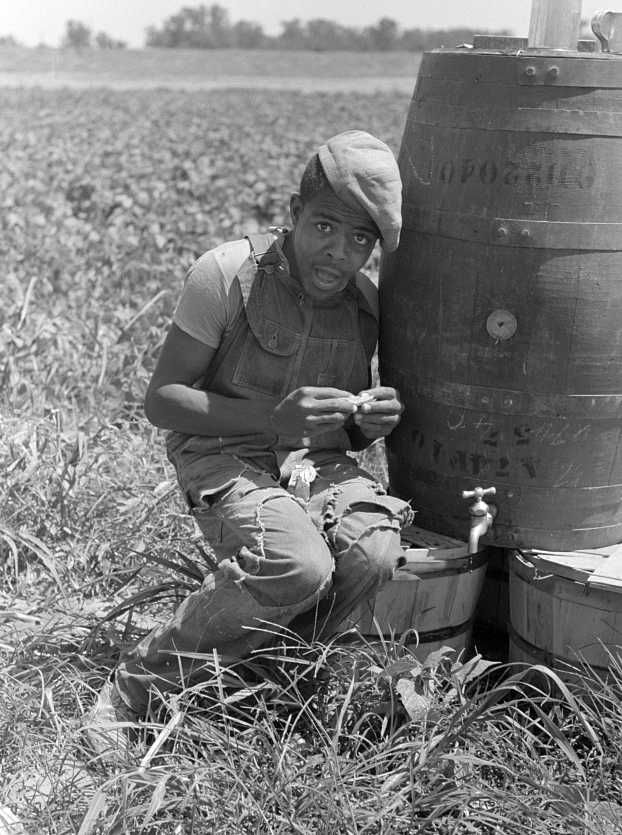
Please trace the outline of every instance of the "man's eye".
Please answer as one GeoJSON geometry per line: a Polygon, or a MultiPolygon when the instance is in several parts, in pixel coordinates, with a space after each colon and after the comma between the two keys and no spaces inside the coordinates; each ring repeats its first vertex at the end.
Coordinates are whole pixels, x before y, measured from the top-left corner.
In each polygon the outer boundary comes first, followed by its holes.
{"type": "Polygon", "coordinates": [[[366,246],[370,244],[371,240],[369,236],[363,233],[355,233],[354,238],[355,242],[360,246],[366,246]]]}
{"type": "Polygon", "coordinates": [[[319,222],[315,225],[319,232],[326,233],[330,233],[332,230],[332,226],[330,223],[324,222],[319,222]]]}

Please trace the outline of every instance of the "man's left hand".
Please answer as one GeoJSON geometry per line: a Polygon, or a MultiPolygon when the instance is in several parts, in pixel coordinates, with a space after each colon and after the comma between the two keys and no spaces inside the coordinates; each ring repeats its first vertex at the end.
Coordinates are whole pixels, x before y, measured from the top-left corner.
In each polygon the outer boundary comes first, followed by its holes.
{"type": "Polygon", "coordinates": [[[399,422],[404,408],[396,389],[389,387],[378,387],[360,392],[358,396],[363,402],[358,406],[357,411],[354,415],[353,420],[365,437],[372,440],[388,435],[399,422]]]}

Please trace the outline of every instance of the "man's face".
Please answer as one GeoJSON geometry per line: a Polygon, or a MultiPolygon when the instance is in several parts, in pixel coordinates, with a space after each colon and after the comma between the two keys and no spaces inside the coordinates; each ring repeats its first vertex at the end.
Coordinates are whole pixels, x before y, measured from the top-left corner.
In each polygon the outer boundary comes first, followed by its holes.
{"type": "Polygon", "coordinates": [[[378,237],[378,231],[374,223],[363,209],[352,209],[341,201],[331,189],[324,189],[305,204],[297,193],[292,196],[290,206],[293,229],[292,235],[296,273],[308,295],[319,300],[326,299],[342,291],[367,261],[378,237]]]}

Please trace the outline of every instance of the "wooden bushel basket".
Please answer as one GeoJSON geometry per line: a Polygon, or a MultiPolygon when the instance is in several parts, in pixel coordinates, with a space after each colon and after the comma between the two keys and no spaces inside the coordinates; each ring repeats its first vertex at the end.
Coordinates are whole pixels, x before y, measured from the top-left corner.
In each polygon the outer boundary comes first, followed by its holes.
{"type": "Polygon", "coordinates": [[[418,657],[423,659],[431,652],[443,646],[453,647],[459,654],[470,646],[475,608],[483,585],[487,561],[486,550],[469,555],[467,543],[413,526],[403,530],[402,540],[405,547],[405,563],[375,597],[361,606],[358,615],[358,630],[371,640],[394,636],[398,638],[410,631],[407,641],[418,657]]]}
{"type": "Polygon", "coordinates": [[[606,677],[612,654],[619,653],[622,646],[622,576],[619,572],[620,557],[608,555],[612,548],[589,552],[512,554],[509,561],[510,593],[510,625],[509,646],[510,660],[530,663],[543,663],[563,673],[568,664],[575,666],[585,662],[601,676],[606,677]]]}

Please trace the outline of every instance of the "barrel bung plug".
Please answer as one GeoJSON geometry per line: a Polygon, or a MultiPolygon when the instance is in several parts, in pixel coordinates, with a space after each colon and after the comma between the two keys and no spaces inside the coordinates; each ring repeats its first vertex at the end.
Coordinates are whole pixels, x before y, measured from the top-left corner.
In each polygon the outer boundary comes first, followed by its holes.
{"type": "Polygon", "coordinates": [[[496,493],[496,487],[487,488],[477,487],[472,490],[466,490],[462,492],[462,499],[468,499],[475,498],[476,500],[469,509],[471,520],[469,535],[469,554],[475,554],[479,549],[479,539],[486,534],[492,525],[497,512],[497,507],[493,504],[488,504],[483,498],[487,496],[494,496],[496,493]]]}

